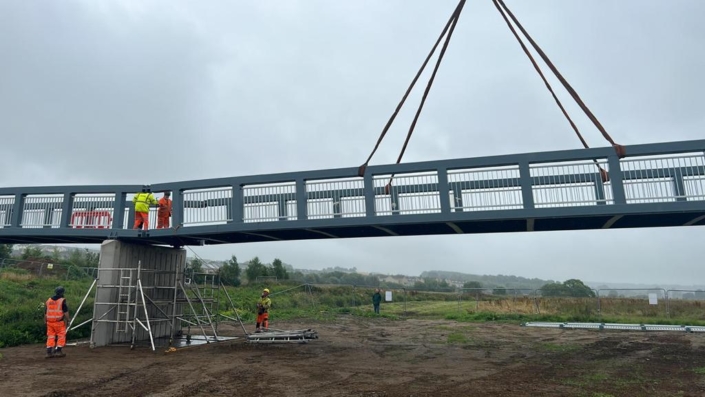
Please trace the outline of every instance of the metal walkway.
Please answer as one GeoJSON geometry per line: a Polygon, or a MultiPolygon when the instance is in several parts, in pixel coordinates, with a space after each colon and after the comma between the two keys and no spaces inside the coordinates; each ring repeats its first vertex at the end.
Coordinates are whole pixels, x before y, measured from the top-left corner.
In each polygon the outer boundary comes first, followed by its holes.
{"type": "Polygon", "coordinates": [[[705,140],[688,141],[626,146],[626,158],[619,159],[612,147],[521,154],[389,165],[369,166],[363,178],[357,175],[358,167],[326,170],[167,183],[148,186],[159,200],[163,191],[172,191],[173,205],[172,228],[156,230],[156,210],[151,213],[149,231],[132,230],[133,217],[132,198],[144,185],[0,188],[0,243],[99,243],[107,239],[170,245],[194,245],[313,239],[534,231],[548,231],[705,225],[705,140]],[[603,181],[593,160],[609,173],[610,181],[603,181]],[[384,189],[393,173],[392,189],[384,189]]]}

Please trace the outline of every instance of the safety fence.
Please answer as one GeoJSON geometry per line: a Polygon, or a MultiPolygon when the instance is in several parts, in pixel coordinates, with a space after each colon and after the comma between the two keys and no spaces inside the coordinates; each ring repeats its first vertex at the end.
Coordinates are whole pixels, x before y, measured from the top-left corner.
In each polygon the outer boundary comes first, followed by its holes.
{"type": "MultiPolygon", "coordinates": [[[[439,292],[414,288],[380,288],[381,300],[381,313],[409,317],[448,317],[483,314],[504,315],[534,315],[581,319],[608,319],[635,322],[662,319],[689,321],[705,321],[705,290],[670,290],[661,288],[639,289],[590,289],[583,292],[584,296],[551,296],[541,289],[481,288],[469,288],[448,292],[439,292]]],[[[334,284],[312,284],[306,283],[296,286],[270,286],[274,312],[295,309],[315,308],[319,311],[324,309],[341,312],[355,311],[373,313],[372,295],[377,287],[373,286],[334,284]]]]}
{"type": "MultiPolygon", "coordinates": [[[[614,321],[644,322],[668,319],[674,321],[705,321],[705,290],[693,290],[653,288],[645,289],[590,289],[581,291],[582,296],[553,296],[543,289],[481,288],[447,289],[443,291],[425,290],[421,288],[386,288],[368,285],[297,283],[291,280],[284,283],[263,278],[255,284],[269,287],[273,303],[272,316],[307,316],[323,313],[354,313],[364,315],[373,315],[373,295],[378,287],[381,295],[381,314],[415,318],[461,318],[465,316],[491,315],[495,318],[515,318],[519,315],[614,321]]],[[[85,280],[88,286],[97,275],[97,268],[45,262],[6,259],[0,261],[0,278],[54,278],[58,280],[85,280]]],[[[230,299],[242,318],[249,320],[254,319],[255,307],[259,294],[256,288],[229,286],[229,297],[222,296],[217,310],[228,311],[230,299]]],[[[190,275],[185,283],[198,283],[211,292],[221,293],[218,287],[222,283],[217,275],[205,275],[203,280],[195,275],[190,275]]]]}
{"type": "Polygon", "coordinates": [[[30,279],[35,277],[42,278],[52,278],[62,280],[75,280],[95,278],[98,271],[96,267],[83,267],[68,263],[56,263],[52,261],[40,261],[4,258],[6,259],[0,259],[0,277],[18,279],[25,278],[30,279]]]}

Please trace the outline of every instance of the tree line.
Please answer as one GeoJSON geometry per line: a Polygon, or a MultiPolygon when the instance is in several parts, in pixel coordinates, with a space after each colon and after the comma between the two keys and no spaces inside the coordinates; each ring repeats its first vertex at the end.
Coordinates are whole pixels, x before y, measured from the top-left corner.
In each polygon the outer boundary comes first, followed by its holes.
{"type": "Polygon", "coordinates": [[[545,285],[554,283],[554,280],[544,280],[537,278],[528,278],[510,275],[482,275],[468,274],[459,272],[436,270],[422,272],[420,276],[423,278],[442,279],[448,279],[457,280],[463,282],[477,282],[486,288],[492,289],[496,287],[508,289],[538,289],[545,285]]]}
{"type": "MultiPolygon", "coordinates": [[[[275,277],[277,281],[289,280],[302,283],[319,284],[349,285],[390,289],[400,289],[441,292],[455,292],[458,288],[447,281],[429,277],[422,278],[411,285],[380,280],[378,275],[364,275],[356,272],[357,268],[347,269],[338,267],[325,269],[324,271],[305,274],[296,270],[289,272],[283,265],[281,259],[276,259],[270,264],[263,264],[257,256],[249,261],[243,270],[237,260],[236,256],[232,255],[230,260],[223,262],[217,271],[223,284],[237,286],[242,284],[244,278],[249,283],[260,281],[265,277],[275,277]]],[[[542,296],[563,297],[595,297],[594,291],[580,280],[571,279],[561,283],[549,281],[537,287],[535,282],[539,279],[523,279],[529,281],[526,285],[520,282],[521,277],[511,276],[511,287],[507,287],[494,283],[484,284],[478,281],[467,281],[462,285],[462,289],[489,291],[494,295],[501,295],[514,294],[515,289],[524,290],[516,292],[525,292],[539,290],[542,296]]],[[[188,266],[201,272],[201,261],[194,257],[188,266]]]]}
{"type": "Polygon", "coordinates": [[[13,260],[49,263],[68,266],[87,267],[98,267],[99,261],[99,253],[91,251],[87,249],[72,249],[66,254],[62,253],[57,246],[49,253],[45,253],[39,246],[26,246],[19,255],[14,255],[14,244],[0,244],[0,261],[7,259],[13,260]]]}
{"type": "MultiPolygon", "coordinates": [[[[235,255],[232,255],[228,261],[224,261],[219,267],[216,272],[220,279],[225,285],[238,286],[242,284],[242,276],[244,276],[248,282],[256,282],[261,279],[266,278],[274,278],[278,281],[289,280],[291,276],[280,259],[274,259],[272,263],[264,264],[257,256],[249,261],[243,272],[239,264],[235,255]]],[[[188,261],[187,268],[193,273],[203,273],[203,261],[199,258],[193,258],[188,261]]]]}
{"type": "MultiPolygon", "coordinates": [[[[238,263],[237,257],[233,254],[230,259],[221,263],[216,273],[225,285],[238,286],[244,282],[251,283],[274,279],[279,282],[288,280],[302,283],[319,284],[351,285],[380,288],[443,292],[455,292],[458,288],[439,276],[468,280],[464,282],[461,289],[490,291],[495,295],[514,294],[516,289],[524,289],[516,293],[538,290],[542,296],[553,297],[595,297],[594,291],[580,280],[576,279],[567,280],[562,283],[514,276],[478,276],[455,272],[437,271],[429,271],[421,274],[425,276],[411,285],[380,280],[378,275],[364,275],[356,272],[356,268],[329,267],[320,272],[306,273],[294,270],[289,271],[282,261],[276,257],[271,263],[263,263],[258,256],[243,264],[238,263]],[[483,283],[477,279],[488,280],[483,283]],[[504,280],[504,285],[497,283],[504,280]]],[[[7,259],[48,262],[81,267],[99,267],[99,254],[86,249],[82,250],[77,249],[71,250],[65,256],[56,247],[50,254],[46,254],[37,246],[27,246],[18,257],[13,256],[14,245],[0,244],[0,261],[7,259]]],[[[187,263],[187,271],[192,273],[204,273],[203,262],[200,258],[191,258],[187,263]]],[[[617,292],[611,292],[615,297],[617,292]]]]}

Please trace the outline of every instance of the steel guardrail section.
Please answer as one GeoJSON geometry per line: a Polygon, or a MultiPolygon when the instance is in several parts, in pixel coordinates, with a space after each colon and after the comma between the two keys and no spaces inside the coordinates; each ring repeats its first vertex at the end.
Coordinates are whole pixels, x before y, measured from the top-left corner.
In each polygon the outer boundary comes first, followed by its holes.
{"type": "Polygon", "coordinates": [[[282,330],[268,331],[257,333],[247,335],[246,341],[250,343],[306,343],[310,340],[318,339],[319,337],[317,331],[310,329],[306,330],[289,330],[291,331],[282,330]]]}
{"type": "Polygon", "coordinates": [[[609,323],[582,323],[560,322],[526,322],[521,325],[528,327],[547,328],[583,329],[612,330],[654,331],[671,331],[699,333],[705,332],[705,326],[681,325],[646,324],[631,324],[609,323]]]}

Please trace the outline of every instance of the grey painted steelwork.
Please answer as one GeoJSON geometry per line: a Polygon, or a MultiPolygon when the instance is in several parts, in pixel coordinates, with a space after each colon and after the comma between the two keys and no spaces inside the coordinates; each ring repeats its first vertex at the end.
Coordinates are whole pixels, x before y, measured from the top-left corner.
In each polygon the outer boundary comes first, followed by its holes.
{"type": "Polygon", "coordinates": [[[188,181],[150,185],[29,187],[25,188],[0,188],[0,243],[99,243],[108,238],[149,244],[192,245],[331,238],[344,238],[413,235],[682,226],[705,225],[705,140],[626,146],[627,157],[619,159],[610,147],[373,166],[368,167],[364,177],[357,176],[357,167],[326,170],[188,181]],[[133,230],[132,196],[146,187],[159,198],[164,191],[172,191],[173,211],[170,229],[156,229],[156,211],[151,211],[149,231],[133,230]],[[602,181],[596,164],[609,173],[609,181],[602,181]],[[391,188],[386,187],[393,173],[391,188]]]}
{"type": "Polygon", "coordinates": [[[526,322],[521,325],[528,327],[549,328],[584,329],[607,330],[621,330],[644,331],[671,331],[691,333],[701,333],[705,332],[705,327],[701,326],[648,324],[630,324],[608,323],[577,323],[543,322],[526,322]]]}
{"type": "Polygon", "coordinates": [[[314,330],[310,329],[300,330],[278,330],[270,329],[260,333],[258,333],[247,335],[247,343],[267,344],[296,343],[303,344],[308,343],[309,340],[318,339],[318,333],[314,330]]]}

